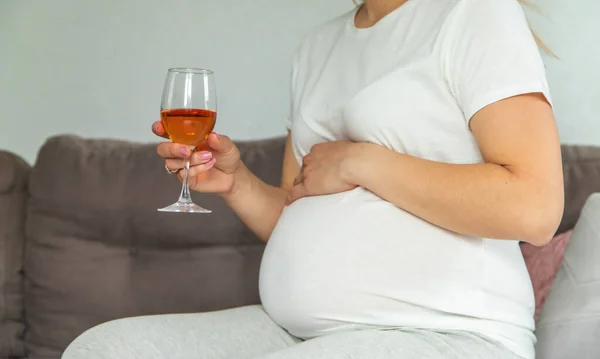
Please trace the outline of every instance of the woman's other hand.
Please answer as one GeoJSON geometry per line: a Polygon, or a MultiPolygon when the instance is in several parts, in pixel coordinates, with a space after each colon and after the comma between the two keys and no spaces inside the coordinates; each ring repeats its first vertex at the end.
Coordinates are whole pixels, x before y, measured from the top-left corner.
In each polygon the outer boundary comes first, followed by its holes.
{"type": "Polygon", "coordinates": [[[332,194],[352,190],[358,186],[348,182],[345,178],[347,159],[350,158],[357,149],[356,143],[345,141],[335,141],[318,144],[312,147],[310,153],[303,158],[302,166],[299,173],[294,182],[294,186],[290,191],[286,199],[286,206],[303,197],[332,194]]]}

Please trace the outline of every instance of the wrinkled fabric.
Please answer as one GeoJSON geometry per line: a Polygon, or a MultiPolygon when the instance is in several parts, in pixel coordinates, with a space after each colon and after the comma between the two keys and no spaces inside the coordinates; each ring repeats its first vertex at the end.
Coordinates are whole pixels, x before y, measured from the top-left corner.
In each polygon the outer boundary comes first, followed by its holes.
{"type": "Polygon", "coordinates": [[[305,341],[293,337],[272,321],[260,306],[251,306],[228,310],[199,314],[164,315],[121,319],[103,324],[89,330],[76,339],[65,351],[62,359],[164,359],[343,359],[519,359],[514,354],[496,343],[477,335],[464,332],[437,333],[424,330],[363,330],[337,333],[305,341]]]}

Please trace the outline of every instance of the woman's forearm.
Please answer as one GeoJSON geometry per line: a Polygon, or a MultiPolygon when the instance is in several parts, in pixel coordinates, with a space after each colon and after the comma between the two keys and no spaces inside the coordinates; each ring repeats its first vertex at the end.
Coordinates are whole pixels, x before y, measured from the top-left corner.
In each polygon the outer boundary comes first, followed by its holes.
{"type": "Polygon", "coordinates": [[[399,207],[429,222],[449,230],[462,234],[488,238],[522,240],[538,245],[546,244],[556,229],[562,214],[562,202],[556,200],[558,193],[562,193],[562,187],[557,189],[557,184],[549,184],[510,168],[490,163],[457,165],[430,161],[398,153],[383,147],[371,144],[358,144],[353,155],[349,157],[344,169],[346,181],[366,188],[399,207]]]}
{"type": "Polygon", "coordinates": [[[262,240],[266,242],[269,238],[282,212],[287,191],[281,188],[268,185],[255,176],[255,175],[243,165],[237,170],[234,188],[230,194],[223,196],[225,200],[243,222],[253,232],[262,240]]]}

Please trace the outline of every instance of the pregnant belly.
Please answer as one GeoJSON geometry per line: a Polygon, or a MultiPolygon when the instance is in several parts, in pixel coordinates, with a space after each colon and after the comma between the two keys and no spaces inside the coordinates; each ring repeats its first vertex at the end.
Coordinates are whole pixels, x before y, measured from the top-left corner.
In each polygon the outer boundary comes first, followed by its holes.
{"type": "Polygon", "coordinates": [[[268,243],[262,260],[260,278],[260,294],[264,308],[274,320],[293,334],[305,338],[317,336],[336,330],[367,326],[396,326],[417,323],[420,317],[434,310],[446,310],[434,300],[440,296],[450,297],[470,295],[480,281],[481,271],[475,268],[481,264],[478,255],[472,255],[480,249],[480,239],[469,239],[438,228],[394,206],[362,188],[345,193],[301,199],[285,209],[268,243]],[[461,277],[461,284],[444,285],[444,277],[461,277]],[[440,256],[431,253],[445,253],[440,256]]]}

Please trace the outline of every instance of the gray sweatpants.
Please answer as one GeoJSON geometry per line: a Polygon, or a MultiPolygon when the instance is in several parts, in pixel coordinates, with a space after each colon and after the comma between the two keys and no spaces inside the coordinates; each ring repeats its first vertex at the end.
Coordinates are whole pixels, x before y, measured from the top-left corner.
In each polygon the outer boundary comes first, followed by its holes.
{"type": "Polygon", "coordinates": [[[293,337],[272,321],[259,305],[228,310],[197,314],[159,315],[121,319],[105,323],[88,330],[71,343],[63,355],[63,359],[135,358],[152,359],[361,359],[512,359],[520,358],[501,346],[478,335],[463,332],[443,333],[421,330],[359,330],[332,334],[305,341],[293,337]]]}

